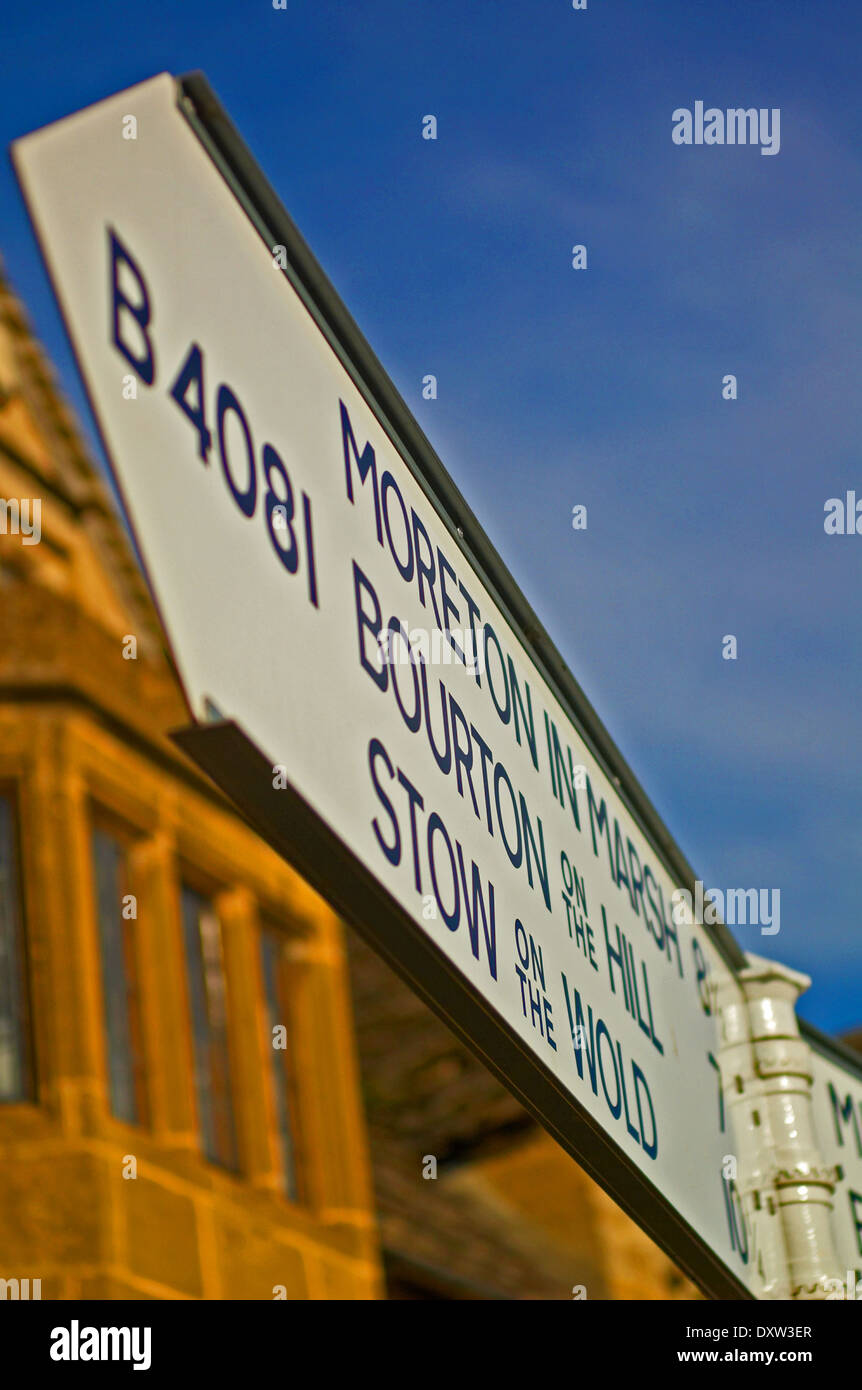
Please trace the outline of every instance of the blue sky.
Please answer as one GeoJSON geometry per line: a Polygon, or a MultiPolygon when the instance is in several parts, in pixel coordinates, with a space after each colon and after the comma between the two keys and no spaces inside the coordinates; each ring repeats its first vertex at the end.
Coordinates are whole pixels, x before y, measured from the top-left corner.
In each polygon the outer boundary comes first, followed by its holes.
{"type": "MultiPolygon", "coordinates": [[[[706,885],[780,888],[781,935],[765,939],[742,927],[740,943],[805,971],[815,980],[799,1011],[830,1032],[862,1023],[859,868],[862,863],[860,680],[862,676],[862,536],[825,536],[824,501],[862,487],[858,407],[862,341],[862,161],[858,75],[862,14],[854,0],[645,3],[593,0],[576,13],[568,0],[369,1],[293,0],[280,12],[267,0],[148,0],[146,7],[48,1],[4,13],[0,124],[3,143],[157,72],[202,69],[706,885]],[[671,140],[673,109],[705,105],[781,108],[781,150],[771,158],[750,147],[678,147],[671,140]],[[571,531],[573,504],[588,506],[588,531],[571,531]],[[589,270],[571,269],[572,244],[588,246],[589,270]],[[438,141],[421,140],[421,117],[437,115],[438,141]],[[721,400],[724,374],[738,376],[739,400],[721,400]],[[722,636],[737,635],[738,661],[721,660],[722,636]],[[422,401],[421,378],[438,376],[438,400],[422,401]]],[[[8,160],[0,169],[0,247],[9,273],[93,438],[82,393],[8,160]]]]}

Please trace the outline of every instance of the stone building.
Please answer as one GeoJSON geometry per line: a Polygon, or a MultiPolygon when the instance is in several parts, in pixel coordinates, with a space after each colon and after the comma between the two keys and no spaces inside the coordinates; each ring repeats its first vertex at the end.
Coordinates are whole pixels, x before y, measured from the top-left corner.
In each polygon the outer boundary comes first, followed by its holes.
{"type": "Polygon", "coordinates": [[[319,896],[258,837],[168,736],[188,720],[174,670],[124,526],[19,305],[0,274],[0,1165],[0,1280],[41,1280],[42,1298],[340,1299],[463,1298],[660,1298],[697,1296],[686,1280],[362,943],[352,938],[319,896]]]}

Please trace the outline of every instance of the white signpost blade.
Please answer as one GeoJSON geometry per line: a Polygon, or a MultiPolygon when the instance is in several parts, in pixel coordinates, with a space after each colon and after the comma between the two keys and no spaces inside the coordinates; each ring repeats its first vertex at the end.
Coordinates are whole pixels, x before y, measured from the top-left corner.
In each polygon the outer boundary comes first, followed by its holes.
{"type": "Polygon", "coordinates": [[[187,743],[263,829],[414,983],[573,1154],[709,1292],[728,1297],[759,1293],[758,1261],[724,1166],[733,1146],[720,1103],[714,987],[732,977],[734,945],[710,930],[677,922],[671,898],[682,881],[672,843],[547,640],[398,397],[253,164],[238,159],[231,170],[206,130],[176,81],[166,73],[17,142],[14,160],[193,716],[202,727],[187,743]]]}
{"type": "Polygon", "coordinates": [[[807,1039],[811,1050],[813,1077],[813,1108],[820,1152],[825,1163],[838,1170],[838,1181],[834,1196],[833,1230],[838,1258],[845,1283],[845,1298],[862,1300],[862,1079],[858,1060],[835,1046],[830,1039],[820,1037],[809,1029],[807,1039]]]}

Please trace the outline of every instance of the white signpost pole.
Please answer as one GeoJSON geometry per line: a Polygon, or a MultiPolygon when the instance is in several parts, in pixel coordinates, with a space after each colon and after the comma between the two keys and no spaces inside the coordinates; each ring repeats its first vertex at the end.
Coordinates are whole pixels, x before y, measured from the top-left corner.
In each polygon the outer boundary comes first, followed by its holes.
{"type": "Polygon", "coordinates": [[[825,1298],[844,1284],[830,1222],[838,1170],[821,1159],[814,1125],[811,1051],[800,1034],[794,1006],[799,995],[810,986],[810,979],[777,963],[749,955],[749,965],[738,975],[744,991],[741,1000],[734,990],[719,1000],[723,1038],[719,1054],[725,1104],[733,1119],[732,1129],[737,1139],[741,1197],[753,1226],[756,1222],[763,1235],[764,1297],[814,1299],[825,1298]],[[757,1220],[763,1209],[780,1217],[779,1222],[757,1220]]]}
{"type": "Polygon", "coordinates": [[[676,896],[695,876],[391,383],[203,80],[161,75],[15,143],[16,167],[195,724],[180,740],[259,828],[396,967],[598,1182],[709,1292],[718,1297],[763,1297],[788,1281],[766,1263],[783,1260],[777,1210],[743,1210],[727,1161],[738,1148],[721,1095],[717,1005],[747,1010],[746,958],[726,929],[679,915],[676,896]]]}

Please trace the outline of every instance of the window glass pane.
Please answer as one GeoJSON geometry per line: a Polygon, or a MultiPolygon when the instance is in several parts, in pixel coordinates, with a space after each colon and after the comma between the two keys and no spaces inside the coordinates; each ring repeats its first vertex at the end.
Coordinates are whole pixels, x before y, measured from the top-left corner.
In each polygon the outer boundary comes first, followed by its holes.
{"type": "Polygon", "coordinates": [[[17,866],[17,851],[15,819],[12,805],[8,798],[0,796],[0,1101],[18,1101],[32,1098],[33,1084],[28,1027],[24,950],[17,866]]]}
{"type": "Polygon", "coordinates": [[[102,964],[102,980],[111,1108],[113,1115],[130,1123],[144,1123],[147,1117],[147,1104],[136,963],[135,920],[123,916],[123,898],[127,893],[126,849],[120,841],[99,828],[93,830],[92,846],[102,964]]]}
{"type": "Polygon", "coordinates": [[[227,996],[220,925],[210,901],[189,887],[182,886],[182,911],[192,1035],[195,1087],[199,1122],[204,1153],[210,1161],[232,1169],[237,1168],[237,1145],[231,1092],[227,1026],[227,996]]]}
{"type": "Polygon", "coordinates": [[[299,1191],[296,1158],[296,1105],[294,1087],[295,1078],[292,1060],[290,1030],[292,1022],[290,1015],[285,958],[285,942],[282,933],[267,929],[261,932],[262,961],[269,1044],[272,1059],[271,1070],[284,1192],[292,1200],[298,1200],[299,1191]]]}

